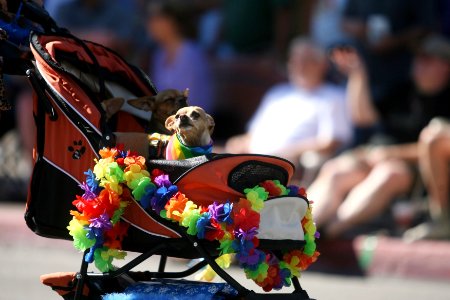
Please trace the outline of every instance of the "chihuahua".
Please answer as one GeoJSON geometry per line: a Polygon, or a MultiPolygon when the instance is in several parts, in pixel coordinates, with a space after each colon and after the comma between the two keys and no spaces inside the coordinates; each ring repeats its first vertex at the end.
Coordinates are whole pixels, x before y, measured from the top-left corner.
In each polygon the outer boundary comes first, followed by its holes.
{"type": "MultiPolygon", "coordinates": [[[[157,132],[165,134],[171,134],[164,125],[167,118],[176,113],[178,109],[187,106],[187,100],[190,89],[186,89],[182,92],[174,89],[168,89],[161,92],[154,96],[146,96],[135,99],[130,99],[126,103],[140,110],[152,113],[149,125],[148,130],[152,132],[157,132]]],[[[109,119],[122,108],[125,103],[125,99],[119,97],[104,100],[101,104],[106,114],[107,121],[109,119]]]]}
{"type": "Polygon", "coordinates": [[[140,153],[148,153],[150,158],[174,160],[179,160],[211,153],[212,149],[212,140],[211,136],[214,130],[215,124],[214,119],[201,108],[196,106],[189,106],[179,109],[175,114],[168,117],[165,123],[166,129],[172,133],[172,135],[167,135],[156,133],[149,135],[142,133],[116,133],[116,142],[119,144],[124,144],[126,148],[132,149],[140,153]]]}

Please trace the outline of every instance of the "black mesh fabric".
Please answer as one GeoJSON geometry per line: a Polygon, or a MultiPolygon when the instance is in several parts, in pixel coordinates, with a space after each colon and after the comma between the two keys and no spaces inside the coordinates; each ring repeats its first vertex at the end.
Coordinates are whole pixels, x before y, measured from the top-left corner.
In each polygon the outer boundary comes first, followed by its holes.
{"type": "Polygon", "coordinates": [[[213,159],[216,155],[203,155],[205,156],[200,156],[183,160],[164,160],[160,159],[156,160],[148,160],[147,165],[150,170],[155,169],[161,169],[164,173],[169,174],[169,177],[172,182],[176,182],[184,173],[191,169],[209,161],[213,159]]]}
{"type": "Polygon", "coordinates": [[[239,192],[243,193],[244,189],[255,186],[266,180],[279,180],[281,184],[286,185],[288,182],[288,174],[285,169],[273,164],[269,164],[261,161],[250,160],[235,167],[230,173],[228,179],[228,185],[235,190],[239,192]]]}

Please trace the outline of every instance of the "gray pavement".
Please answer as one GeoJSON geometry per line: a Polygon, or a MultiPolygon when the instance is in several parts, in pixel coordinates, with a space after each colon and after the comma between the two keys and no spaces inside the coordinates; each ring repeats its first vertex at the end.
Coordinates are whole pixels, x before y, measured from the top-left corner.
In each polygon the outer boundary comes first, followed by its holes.
{"type": "MultiPolygon", "coordinates": [[[[70,242],[43,238],[37,236],[28,229],[23,220],[23,205],[0,204],[0,300],[45,299],[62,299],[49,288],[40,283],[39,278],[41,274],[63,271],[76,271],[80,265],[81,254],[76,252],[72,247],[70,242]]],[[[450,299],[450,282],[438,281],[416,280],[387,277],[349,277],[310,272],[305,272],[301,279],[302,286],[307,290],[311,297],[318,299],[340,299],[351,300],[355,299],[374,300],[384,299],[403,300],[425,299],[436,300],[450,299]]],[[[242,283],[257,290],[242,274],[238,268],[232,268],[231,272],[242,283]]],[[[139,269],[156,269],[157,262],[155,258],[143,264],[139,269]]],[[[169,268],[178,269],[184,266],[184,261],[172,260],[169,263],[169,268]]]]}

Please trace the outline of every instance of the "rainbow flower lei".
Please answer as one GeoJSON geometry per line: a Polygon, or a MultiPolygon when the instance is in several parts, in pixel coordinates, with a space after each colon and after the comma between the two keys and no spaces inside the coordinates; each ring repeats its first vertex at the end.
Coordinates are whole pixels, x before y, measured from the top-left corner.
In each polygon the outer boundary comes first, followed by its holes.
{"type": "Polygon", "coordinates": [[[220,244],[220,255],[235,253],[240,266],[244,270],[246,277],[253,280],[266,291],[291,285],[291,277],[297,276],[318,258],[319,254],[316,250],[315,240],[318,236],[312,217],[310,204],[302,223],[306,242],[304,248],[285,253],[281,261],[273,253],[258,249],[259,243],[257,236],[260,219],[260,213],[267,198],[287,195],[294,196],[300,195],[306,197],[305,190],[294,186],[284,187],[278,180],[264,182],[252,188],[244,189],[245,197],[235,202],[214,203],[206,207],[199,206],[189,199],[171,183],[169,176],[158,169],[147,171],[144,158],[121,148],[105,148],[100,151],[101,159],[97,160],[94,169],[86,172],[86,181],[80,185],[85,193],[73,202],[78,211],[71,211],[73,217],[68,226],[69,233],[73,238],[75,248],[81,251],[89,250],[85,257],[86,262],[95,262],[96,267],[103,273],[113,269],[112,259],[123,259],[127,253],[121,250],[121,242],[127,231],[127,223],[119,222],[131,196],[144,208],[153,210],[162,216],[186,228],[188,234],[211,241],[217,240],[220,244]]]}

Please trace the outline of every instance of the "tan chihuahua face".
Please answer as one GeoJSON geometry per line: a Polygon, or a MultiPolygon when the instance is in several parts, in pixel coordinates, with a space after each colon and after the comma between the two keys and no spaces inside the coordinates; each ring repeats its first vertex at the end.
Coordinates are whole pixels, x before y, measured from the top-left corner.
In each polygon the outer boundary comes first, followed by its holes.
{"type": "Polygon", "coordinates": [[[179,135],[183,144],[190,147],[205,146],[211,142],[211,135],[214,129],[215,123],[212,117],[201,108],[196,106],[188,106],[178,110],[176,114],[167,118],[165,125],[168,130],[179,135]]]}

